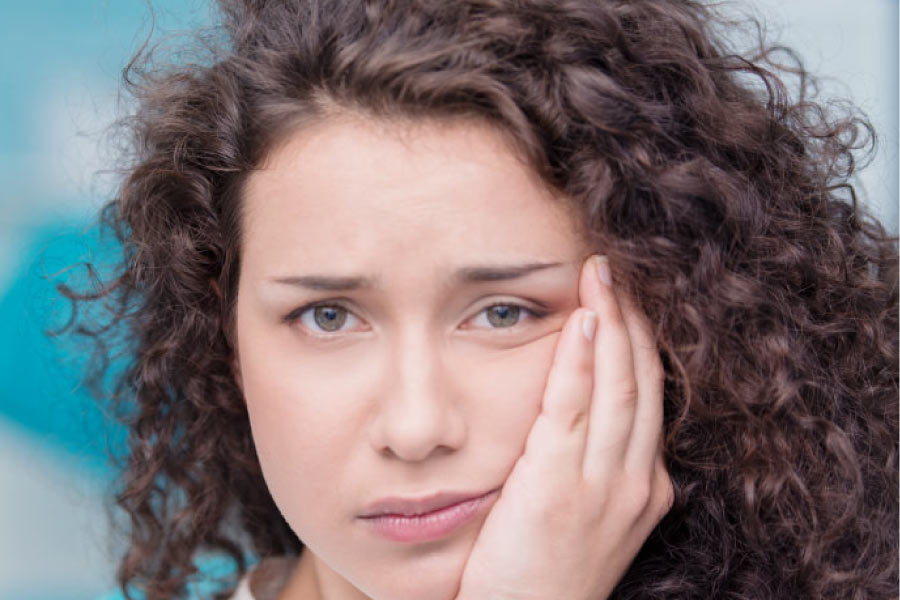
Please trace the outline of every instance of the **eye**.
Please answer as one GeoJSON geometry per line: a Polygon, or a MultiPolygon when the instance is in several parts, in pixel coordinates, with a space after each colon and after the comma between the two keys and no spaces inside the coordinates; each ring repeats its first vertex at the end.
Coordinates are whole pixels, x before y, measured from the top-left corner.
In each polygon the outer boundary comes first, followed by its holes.
{"type": "Polygon", "coordinates": [[[299,321],[306,329],[318,333],[332,333],[341,332],[343,327],[349,320],[352,324],[354,320],[360,321],[349,309],[339,304],[323,302],[302,306],[284,317],[284,321],[291,323],[299,321]]]}
{"type": "MultiPolygon", "coordinates": [[[[349,309],[332,301],[323,301],[306,305],[295,310],[283,317],[284,322],[289,323],[299,322],[308,330],[318,334],[339,333],[347,330],[342,328],[349,320],[352,326],[353,321],[361,321],[349,309]]],[[[519,304],[509,302],[507,303],[497,303],[486,307],[477,313],[469,322],[477,324],[475,328],[490,329],[511,329],[521,324],[523,320],[538,320],[544,318],[547,312],[529,308],[519,304]]]]}
{"type": "Polygon", "coordinates": [[[523,315],[527,315],[527,319],[540,319],[547,315],[546,313],[517,304],[513,303],[499,303],[483,308],[471,321],[475,323],[486,324],[484,328],[491,329],[510,329],[522,323],[523,315]]]}

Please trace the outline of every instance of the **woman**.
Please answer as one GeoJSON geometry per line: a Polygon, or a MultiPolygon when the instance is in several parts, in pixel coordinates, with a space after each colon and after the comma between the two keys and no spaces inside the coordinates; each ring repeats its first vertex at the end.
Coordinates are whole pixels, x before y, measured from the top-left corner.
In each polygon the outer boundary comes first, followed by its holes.
{"type": "Polygon", "coordinates": [[[117,502],[132,517],[131,540],[118,572],[123,591],[139,589],[150,599],[181,594],[201,549],[232,556],[242,579],[216,597],[431,599],[530,598],[896,598],[897,578],[897,241],[856,205],[848,179],[865,121],[829,113],[802,97],[792,100],[767,64],[768,50],[749,60],[730,53],[709,9],[691,1],[319,0],[220,2],[224,24],[206,61],[152,68],[138,55],[125,77],[140,103],[131,124],[135,162],[103,217],[123,242],[122,270],[95,295],[62,290],[75,300],[114,299],[109,322],[92,331],[99,340],[124,330],[133,356],[112,398],[125,410],[130,452],[117,502]],[[265,558],[248,578],[246,553],[265,558]]]}

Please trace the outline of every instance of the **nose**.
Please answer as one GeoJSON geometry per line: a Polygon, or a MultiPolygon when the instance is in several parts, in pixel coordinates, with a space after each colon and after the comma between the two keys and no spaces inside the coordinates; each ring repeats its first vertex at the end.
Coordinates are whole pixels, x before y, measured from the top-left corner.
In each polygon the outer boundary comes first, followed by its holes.
{"type": "Polygon", "coordinates": [[[432,456],[454,452],[464,446],[467,430],[464,406],[457,394],[459,387],[453,384],[454,375],[446,369],[439,346],[420,332],[399,341],[386,356],[384,385],[378,390],[377,407],[371,423],[370,440],[374,449],[382,455],[410,462],[420,462],[432,456]]]}

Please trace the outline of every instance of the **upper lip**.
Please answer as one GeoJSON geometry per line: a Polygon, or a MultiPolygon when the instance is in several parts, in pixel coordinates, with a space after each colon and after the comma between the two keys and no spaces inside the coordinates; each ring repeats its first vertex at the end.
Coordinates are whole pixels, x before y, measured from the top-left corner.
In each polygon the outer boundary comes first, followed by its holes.
{"type": "Polygon", "coordinates": [[[390,514],[409,516],[420,515],[438,510],[456,504],[484,496],[494,491],[493,489],[486,492],[464,492],[442,491],[432,495],[416,498],[388,497],[380,499],[366,506],[360,517],[364,518],[390,514]]]}

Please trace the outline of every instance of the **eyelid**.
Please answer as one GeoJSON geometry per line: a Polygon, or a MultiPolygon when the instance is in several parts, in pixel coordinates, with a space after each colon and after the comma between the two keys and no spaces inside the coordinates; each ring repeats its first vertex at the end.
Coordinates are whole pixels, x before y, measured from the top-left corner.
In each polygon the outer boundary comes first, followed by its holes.
{"type": "Polygon", "coordinates": [[[471,317],[465,321],[467,323],[477,317],[485,313],[485,311],[495,306],[502,306],[517,307],[528,314],[528,317],[510,327],[500,327],[468,328],[469,329],[479,329],[483,331],[504,332],[500,334],[512,333],[529,321],[538,321],[547,316],[548,311],[543,310],[532,307],[517,301],[501,301],[493,302],[481,308],[471,317]]]}
{"type": "MultiPolygon", "coordinates": [[[[299,323],[303,314],[320,306],[324,306],[340,308],[348,312],[354,318],[361,320],[350,307],[346,305],[347,299],[336,298],[311,302],[293,310],[282,318],[282,321],[292,326],[299,323]]],[[[320,332],[312,331],[307,327],[300,325],[306,334],[312,337],[326,340],[337,339],[349,332],[343,330],[335,332],[320,332]]]]}
{"type": "MultiPolygon", "coordinates": [[[[503,306],[516,307],[528,314],[528,320],[534,321],[543,319],[549,312],[549,307],[544,303],[528,299],[532,306],[518,299],[495,299],[490,303],[483,306],[464,322],[467,323],[487,310],[496,306],[503,306]]],[[[303,314],[320,306],[338,307],[352,314],[356,318],[361,320],[346,303],[347,299],[335,298],[336,299],[323,300],[311,302],[293,310],[282,318],[283,322],[292,325],[300,321],[303,314]]],[[[307,327],[308,334],[314,337],[328,339],[333,339],[349,333],[341,331],[328,333],[309,332],[307,327]]],[[[514,331],[524,323],[521,322],[509,327],[479,328],[488,331],[514,331]]]]}
{"type": "Polygon", "coordinates": [[[343,303],[346,299],[336,298],[334,299],[315,301],[308,303],[294,309],[282,317],[282,321],[288,323],[292,323],[298,320],[302,314],[309,310],[322,306],[339,307],[351,312],[353,311],[343,303]]]}

